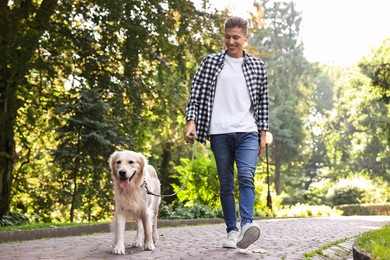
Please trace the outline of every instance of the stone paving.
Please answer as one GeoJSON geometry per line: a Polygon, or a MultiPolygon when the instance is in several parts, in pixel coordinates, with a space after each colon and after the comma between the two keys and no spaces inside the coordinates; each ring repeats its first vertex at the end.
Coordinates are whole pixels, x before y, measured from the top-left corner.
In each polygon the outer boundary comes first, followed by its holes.
{"type": "Polygon", "coordinates": [[[135,231],[126,231],[126,255],[111,255],[113,234],[109,233],[101,233],[89,235],[35,240],[20,242],[12,242],[0,244],[0,259],[114,259],[118,260],[125,259],[304,259],[304,253],[308,253],[341,239],[350,238],[342,244],[326,250],[328,257],[319,256],[312,259],[352,259],[351,251],[354,237],[362,233],[390,224],[390,216],[353,216],[349,217],[334,217],[256,220],[262,231],[260,239],[245,250],[233,249],[225,249],[221,247],[222,239],[226,236],[224,224],[209,224],[194,226],[164,227],[159,229],[159,240],[154,251],[146,251],[131,246],[135,231]]]}

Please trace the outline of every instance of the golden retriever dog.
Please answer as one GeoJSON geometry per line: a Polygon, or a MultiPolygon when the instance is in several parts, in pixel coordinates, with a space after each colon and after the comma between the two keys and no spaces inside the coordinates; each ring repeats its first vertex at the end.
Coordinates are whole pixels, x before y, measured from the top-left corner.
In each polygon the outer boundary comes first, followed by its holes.
{"type": "Polygon", "coordinates": [[[110,157],[109,161],[111,173],[114,182],[115,204],[115,215],[111,225],[115,236],[113,254],[125,254],[125,245],[124,240],[125,226],[127,217],[132,217],[136,222],[136,237],[133,246],[138,247],[144,246],[144,250],[155,250],[154,242],[155,244],[158,238],[157,225],[157,218],[161,199],[159,197],[147,194],[147,189],[155,194],[160,194],[161,186],[156,171],[153,166],[149,165],[145,156],[140,153],[125,150],[123,151],[115,151],[110,157]]]}

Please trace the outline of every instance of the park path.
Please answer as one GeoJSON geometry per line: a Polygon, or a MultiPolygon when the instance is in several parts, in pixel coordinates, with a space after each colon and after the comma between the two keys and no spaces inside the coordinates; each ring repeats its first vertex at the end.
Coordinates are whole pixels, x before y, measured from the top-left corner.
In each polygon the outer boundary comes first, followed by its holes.
{"type": "Polygon", "coordinates": [[[303,254],[313,251],[338,240],[349,238],[349,240],[338,246],[333,247],[325,251],[328,257],[319,256],[312,259],[352,259],[351,253],[354,237],[362,233],[390,224],[390,216],[344,216],[340,217],[298,218],[256,220],[261,229],[261,238],[245,250],[233,249],[225,249],[221,247],[222,240],[225,235],[224,224],[210,224],[193,226],[165,227],[159,229],[159,239],[154,252],[130,247],[135,231],[126,231],[125,237],[128,239],[126,245],[126,255],[111,255],[113,234],[109,233],[101,233],[89,235],[35,240],[19,242],[12,242],[0,244],[0,259],[113,259],[117,260],[124,259],[304,259],[303,254]]]}

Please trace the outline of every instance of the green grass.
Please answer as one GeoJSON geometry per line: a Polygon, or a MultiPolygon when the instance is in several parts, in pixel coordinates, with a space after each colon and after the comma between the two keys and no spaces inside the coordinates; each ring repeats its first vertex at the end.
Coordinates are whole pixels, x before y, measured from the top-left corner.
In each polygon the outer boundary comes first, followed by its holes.
{"type": "Polygon", "coordinates": [[[304,258],[305,260],[309,260],[313,258],[315,256],[320,255],[325,257],[329,257],[324,253],[325,250],[342,243],[348,240],[349,238],[348,237],[332,242],[314,251],[308,253],[304,253],[304,258]]]}
{"type": "Polygon", "coordinates": [[[356,239],[355,244],[359,250],[366,252],[370,254],[372,259],[390,259],[390,225],[383,227],[383,228],[365,233],[361,235],[356,239]]]}
{"type": "Polygon", "coordinates": [[[86,225],[101,224],[105,222],[89,222],[87,223],[41,223],[31,224],[27,224],[12,226],[0,226],[0,231],[11,231],[30,230],[38,229],[51,228],[58,228],[62,227],[79,226],[86,225]]]}

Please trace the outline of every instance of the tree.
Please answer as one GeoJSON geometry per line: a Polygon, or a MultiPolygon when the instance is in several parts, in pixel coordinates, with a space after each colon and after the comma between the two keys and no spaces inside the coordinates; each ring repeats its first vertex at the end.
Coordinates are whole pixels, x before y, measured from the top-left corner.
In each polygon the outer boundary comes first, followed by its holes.
{"type": "Polygon", "coordinates": [[[25,77],[34,65],[32,61],[38,47],[40,38],[44,33],[50,22],[50,18],[54,13],[59,2],[55,0],[45,0],[40,2],[32,1],[15,1],[17,2],[3,1],[0,4],[0,12],[2,18],[0,22],[1,33],[0,44],[2,47],[2,58],[0,64],[0,167],[0,218],[9,212],[11,188],[12,186],[14,166],[17,156],[15,150],[15,123],[18,110],[22,105],[18,96],[20,92],[28,87],[25,77]]]}
{"type": "Polygon", "coordinates": [[[328,141],[327,136],[329,135],[328,131],[334,131],[329,129],[329,118],[334,105],[334,98],[333,91],[336,79],[342,75],[339,69],[315,63],[311,65],[311,69],[306,71],[307,76],[314,87],[313,92],[307,98],[307,102],[310,107],[308,116],[304,120],[305,127],[307,131],[306,139],[302,146],[302,152],[294,163],[294,171],[290,171],[288,176],[285,177],[286,191],[289,197],[284,200],[289,204],[303,203],[314,204],[321,204],[322,200],[321,193],[314,189],[312,185],[320,183],[327,177],[325,169],[331,166],[327,143],[328,141]]]}
{"type": "MultiPolygon", "coordinates": [[[[175,166],[181,164],[181,157],[190,157],[192,146],[184,145],[182,133],[185,126],[185,108],[191,86],[191,80],[200,62],[206,54],[219,51],[220,44],[223,40],[222,33],[226,12],[211,12],[206,6],[201,10],[195,10],[191,2],[182,2],[168,13],[174,18],[175,22],[170,28],[169,32],[175,40],[169,41],[159,38],[158,49],[154,52],[160,62],[154,62],[149,77],[156,86],[153,90],[153,104],[147,114],[147,128],[151,130],[149,132],[151,163],[159,168],[159,175],[162,185],[162,194],[174,194],[173,184],[179,185],[175,166]]],[[[174,201],[176,197],[167,197],[165,201],[170,202],[174,201]]]]}
{"type": "MultiPolygon", "coordinates": [[[[77,1],[9,2],[0,8],[5,18],[1,22],[1,45],[5,52],[1,65],[0,103],[2,108],[1,114],[0,158],[1,216],[9,211],[11,186],[15,193],[15,209],[27,209],[21,201],[29,197],[29,205],[45,215],[45,220],[50,218],[49,212],[57,212],[64,216],[62,203],[69,205],[71,213],[81,207],[91,219],[91,202],[82,208],[80,202],[88,201],[85,196],[94,197],[94,190],[80,197],[81,192],[89,181],[100,180],[92,175],[102,173],[107,168],[106,157],[115,149],[129,149],[149,153],[162,140],[170,140],[162,145],[164,153],[158,153],[151,159],[166,166],[165,178],[169,173],[171,150],[179,147],[177,139],[161,138],[171,136],[180,129],[186,94],[189,90],[190,77],[202,56],[217,45],[211,37],[218,33],[215,24],[222,26],[220,15],[196,10],[191,1],[166,0],[140,1],[99,1],[77,1]],[[54,167],[50,154],[56,155],[57,161],[67,169],[58,182],[51,179],[52,175],[59,176],[62,169],[54,167]],[[58,188],[60,183],[69,188],[65,196],[58,188]],[[41,190],[27,191],[31,184],[37,189],[46,188],[47,192],[41,190]],[[106,127],[109,122],[116,136],[111,135],[106,127]],[[61,203],[53,198],[56,192],[60,193],[61,203]],[[57,129],[57,140],[52,137],[52,129],[57,129]],[[16,188],[12,183],[13,176],[18,176],[16,188]],[[84,144],[85,139],[92,143],[91,148],[84,144]],[[93,156],[93,147],[101,156],[93,156]],[[107,150],[98,150],[98,145],[107,150]],[[43,169],[45,174],[38,174],[43,169]],[[19,163],[16,158],[21,155],[19,163]]],[[[174,160],[179,160],[181,154],[176,154],[174,160]]],[[[109,191],[109,187],[104,185],[104,192],[109,191]]],[[[71,219],[75,219],[77,215],[72,213],[71,219]]]]}
{"type": "Polygon", "coordinates": [[[359,65],[362,72],[371,79],[372,87],[373,91],[377,92],[381,100],[387,104],[389,104],[390,100],[390,39],[385,39],[379,47],[372,51],[371,57],[367,58],[363,58],[359,65]]]}
{"type": "MultiPolygon", "coordinates": [[[[96,88],[90,89],[86,87],[82,87],[79,91],[76,87],[71,93],[81,97],[74,99],[72,97],[61,101],[65,104],[59,107],[60,115],[72,115],[66,119],[66,123],[57,130],[57,137],[59,140],[58,148],[54,151],[55,162],[62,170],[55,175],[57,180],[61,183],[62,188],[60,196],[62,205],[71,205],[69,212],[70,214],[69,219],[72,223],[75,219],[75,211],[80,208],[87,213],[87,218],[90,222],[92,218],[92,206],[100,199],[102,201],[101,205],[110,205],[110,196],[104,196],[105,193],[103,187],[110,187],[109,175],[100,174],[104,169],[116,136],[115,125],[109,120],[105,119],[109,106],[102,102],[100,90],[96,88]]],[[[107,212],[109,208],[104,207],[107,212]]]]}
{"type": "Polygon", "coordinates": [[[274,137],[274,141],[272,145],[272,160],[275,165],[275,186],[277,194],[281,194],[282,190],[282,172],[288,173],[289,164],[295,160],[301,152],[301,146],[305,136],[304,125],[303,120],[307,114],[308,107],[305,101],[310,92],[310,86],[305,80],[305,71],[308,69],[309,65],[303,55],[303,45],[299,40],[299,28],[302,19],[299,12],[295,8],[294,3],[270,2],[266,1],[261,4],[254,2],[258,12],[252,15],[252,23],[255,27],[252,30],[251,40],[249,42],[251,46],[255,47],[260,56],[266,63],[270,92],[270,130],[274,137]]]}

